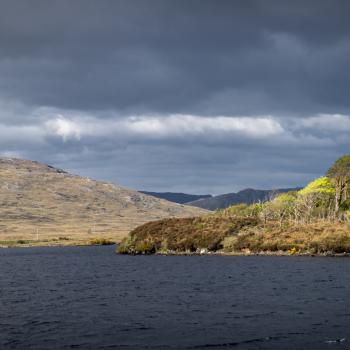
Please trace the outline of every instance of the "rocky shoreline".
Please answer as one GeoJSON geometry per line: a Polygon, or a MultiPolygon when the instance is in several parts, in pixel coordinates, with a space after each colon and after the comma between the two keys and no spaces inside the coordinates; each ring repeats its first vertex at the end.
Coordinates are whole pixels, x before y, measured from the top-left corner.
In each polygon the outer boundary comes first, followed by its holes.
{"type": "MultiPolygon", "coordinates": [[[[146,255],[169,256],[247,256],[245,257],[254,256],[268,256],[291,257],[291,256],[298,257],[350,257],[350,253],[336,253],[330,252],[318,253],[302,252],[290,253],[286,251],[261,251],[259,252],[243,251],[228,252],[224,251],[209,251],[206,249],[202,249],[194,252],[186,251],[181,252],[177,251],[170,251],[156,252],[152,254],[134,254],[130,253],[127,255],[146,255]]],[[[22,248],[47,247],[81,247],[96,246],[107,245],[102,243],[80,242],[40,242],[36,243],[22,244],[18,243],[5,245],[0,243],[0,249],[22,248]]],[[[116,244],[111,242],[108,245],[115,245],[116,244]]]]}
{"type": "Polygon", "coordinates": [[[262,251],[258,252],[244,251],[235,251],[231,252],[221,251],[209,251],[206,249],[201,249],[203,250],[193,252],[187,251],[182,252],[176,251],[170,251],[156,252],[152,254],[134,254],[130,253],[126,255],[147,255],[170,256],[247,256],[245,257],[254,256],[267,256],[294,257],[350,257],[350,253],[339,253],[327,252],[321,253],[301,252],[291,253],[287,251],[262,251]]]}

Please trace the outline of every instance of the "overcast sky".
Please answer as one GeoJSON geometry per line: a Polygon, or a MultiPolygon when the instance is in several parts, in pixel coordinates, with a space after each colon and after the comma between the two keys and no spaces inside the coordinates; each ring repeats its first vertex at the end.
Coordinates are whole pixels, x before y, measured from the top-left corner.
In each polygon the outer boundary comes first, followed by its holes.
{"type": "Polygon", "coordinates": [[[94,0],[0,0],[0,154],[45,162],[85,176],[110,181],[136,189],[216,194],[236,191],[247,187],[268,188],[299,186],[323,174],[336,158],[350,151],[350,20],[350,1],[332,0],[255,0],[94,0]]]}

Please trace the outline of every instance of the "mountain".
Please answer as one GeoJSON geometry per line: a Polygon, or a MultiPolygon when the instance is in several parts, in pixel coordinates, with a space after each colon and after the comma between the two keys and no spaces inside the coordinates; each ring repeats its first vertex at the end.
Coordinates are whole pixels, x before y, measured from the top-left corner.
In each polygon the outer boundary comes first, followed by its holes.
{"type": "Polygon", "coordinates": [[[181,193],[165,192],[157,192],[139,191],[139,192],[159,198],[165,199],[169,201],[181,204],[183,204],[194,201],[207,198],[211,198],[213,196],[209,195],[197,195],[181,193]]]}
{"type": "Polygon", "coordinates": [[[287,192],[302,189],[300,188],[291,188],[268,190],[257,190],[248,188],[250,189],[245,189],[236,193],[232,193],[215,196],[186,203],[186,204],[205,209],[210,210],[223,209],[235,204],[245,203],[250,204],[260,202],[264,202],[272,198],[278,193],[287,192]]]}
{"type": "Polygon", "coordinates": [[[44,243],[57,241],[61,243],[82,242],[92,238],[103,237],[117,241],[121,240],[130,230],[146,222],[163,218],[192,216],[200,215],[205,211],[193,207],[176,204],[110,183],[96,181],[68,173],[66,171],[32,161],[0,157],[0,241],[15,240],[38,240],[44,243]]]}

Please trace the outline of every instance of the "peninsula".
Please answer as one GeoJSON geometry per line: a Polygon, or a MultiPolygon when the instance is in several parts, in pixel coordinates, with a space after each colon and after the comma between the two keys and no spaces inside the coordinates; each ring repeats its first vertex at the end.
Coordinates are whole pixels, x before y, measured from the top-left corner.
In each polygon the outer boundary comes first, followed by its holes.
{"type": "Polygon", "coordinates": [[[271,200],[263,203],[245,204],[240,204],[199,217],[176,219],[168,219],[147,223],[133,230],[122,242],[118,247],[118,253],[125,254],[200,254],[206,253],[225,254],[291,254],[326,255],[343,254],[350,254],[350,155],[345,155],[337,160],[329,169],[326,175],[314,180],[301,190],[278,194],[271,200]]]}

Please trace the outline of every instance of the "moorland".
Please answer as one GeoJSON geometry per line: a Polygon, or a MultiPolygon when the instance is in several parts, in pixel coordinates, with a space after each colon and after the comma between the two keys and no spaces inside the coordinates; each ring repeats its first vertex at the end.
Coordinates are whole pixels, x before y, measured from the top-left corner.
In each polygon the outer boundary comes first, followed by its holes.
{"type": "Polygon", "coordinates": [[[345,255],[350,254],[350,155],[345,155],[336,160],[324,176],[316,179],[300,190],[283,193],[279,193],[269,201],[250,204],[238,204],[216,212],[191,218],[165,219],[143,224],[131,231],[118,247],[118,252],[122,254],[200,254],[204,253],[219,254],[283,254],[332,255],[340,254],[345,255]]]}

